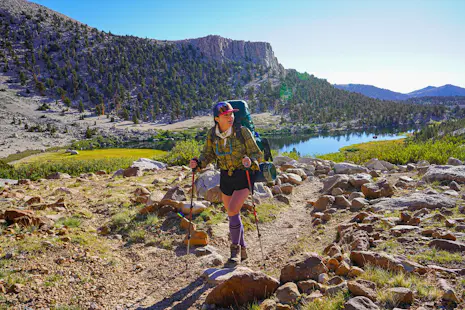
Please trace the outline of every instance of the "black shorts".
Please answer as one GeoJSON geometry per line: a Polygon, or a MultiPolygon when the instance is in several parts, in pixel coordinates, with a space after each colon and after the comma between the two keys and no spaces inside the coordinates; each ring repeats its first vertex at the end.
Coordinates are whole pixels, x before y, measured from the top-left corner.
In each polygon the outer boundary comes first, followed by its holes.
{"type": "MultiPolygon", "coordinates": [[[[229,176],[227,170],[221,170],[220,175],[220,189],[222,193],[228,196],[232,196],[233,192],[236,190],[241,190],[249,187],[249,186],[245,170],[234,170],[232,176],[229,176]]],[[[255,171],[249,170],[250,177],[251,181],[252,191],[254,187],[255,175],[255,171]]]]}

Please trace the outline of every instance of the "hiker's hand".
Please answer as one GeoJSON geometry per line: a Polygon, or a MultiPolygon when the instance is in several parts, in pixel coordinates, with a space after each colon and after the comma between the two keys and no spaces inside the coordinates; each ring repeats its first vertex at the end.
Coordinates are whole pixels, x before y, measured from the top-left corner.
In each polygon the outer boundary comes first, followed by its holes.
{"type": "Polygon", "coordinates": [[[190,164],[189,165],[191,169],[193,169],[197,168],[198,164],[198,159],[196,158],[194,158],[190,160],[190,164]]]}
{"type": "Polygon", "coordinates": [[[242,160],[242,164],[243,164],[245,168],[250,168],[251,164],[251,159],[249,157],[245,156],[244,157],[242,160]]]}

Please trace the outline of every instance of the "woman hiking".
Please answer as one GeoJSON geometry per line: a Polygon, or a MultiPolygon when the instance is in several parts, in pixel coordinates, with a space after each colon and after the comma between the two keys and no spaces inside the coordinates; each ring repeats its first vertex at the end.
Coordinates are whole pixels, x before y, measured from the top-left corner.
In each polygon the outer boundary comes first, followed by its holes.
{"type": "Polygon", "coordinates": [[[229,219],[229,228],[232,245],[230,246],[231,256],[227,264],[234,267],[247,258],[246,244],[244,238],[244,228],[241,220],[240,211],[244,202],[249,194],[249,186],[246,174],[246,169],[250,169],[251,188],[253,189],[255,177],[255,171],[259,171],[259,164],[263,159],[263,155],[249,129],[245,127],[234,127],[234,112],[239,110],[232,108],[231,104],[224,102],[219,102],[213,106],[213,113],[215,124],[208,132],[205,145],[199,159],[195,158],[190,161],[190,167],[193,169],[205,168],[210,162],[216,161],[220,170],[220,189],[222,193],[222,200],[227,211],[229,219]]]}

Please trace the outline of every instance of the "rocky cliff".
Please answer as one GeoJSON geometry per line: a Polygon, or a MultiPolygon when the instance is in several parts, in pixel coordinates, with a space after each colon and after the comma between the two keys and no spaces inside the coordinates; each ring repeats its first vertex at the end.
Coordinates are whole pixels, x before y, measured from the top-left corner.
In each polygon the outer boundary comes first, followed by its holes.
{"type": "Polygon", "coordinates": [[[284,67],[280,64],[275,56],[270,43],[264,42],[254,42],[239,40],[234,40],[215,35],[211,35],[200,38],[176,41],[177,44],[189,43],[196,47],[207,57],[221,62],[226,61],[236,61],[240,62],[249,61],[253,63],[262,65],[270,69],[276,73],[283,74],[284,72],[284,67]]]}

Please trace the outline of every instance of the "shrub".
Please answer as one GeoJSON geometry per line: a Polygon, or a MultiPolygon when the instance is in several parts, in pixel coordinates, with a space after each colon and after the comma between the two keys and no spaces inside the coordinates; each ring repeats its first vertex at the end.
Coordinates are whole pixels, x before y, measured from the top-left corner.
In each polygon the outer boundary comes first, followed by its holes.
{"type": "Polygon", "coordinates": [[[201,144],[195,140],[188,140],[182,141],[177,142],[173,149],[170,151],[168,153],[162,160],[171,165],[188,165],[190,160],[194,157],[200,156],[201,144]]]}

